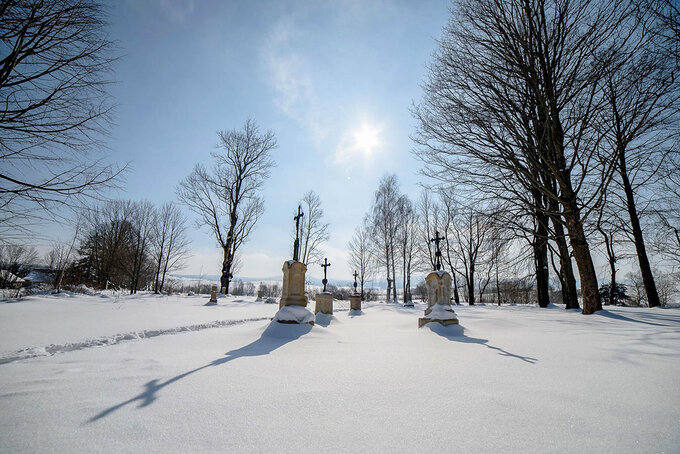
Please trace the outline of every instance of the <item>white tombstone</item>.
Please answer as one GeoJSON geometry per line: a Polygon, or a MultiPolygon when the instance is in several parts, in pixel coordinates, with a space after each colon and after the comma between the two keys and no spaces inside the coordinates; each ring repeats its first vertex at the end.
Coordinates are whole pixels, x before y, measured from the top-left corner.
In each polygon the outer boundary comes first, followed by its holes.
{"type": "Polygon", "coordinates": [[[432,271],[426,278],[427,302],[428,306],[424,313],[424,317],[419,318],[419,327],[431,322],[438,322],[443,325],[458,324],[458,319],[450,303],[450,298],[452,279],[450,274],[445,271],[432,271]]]}

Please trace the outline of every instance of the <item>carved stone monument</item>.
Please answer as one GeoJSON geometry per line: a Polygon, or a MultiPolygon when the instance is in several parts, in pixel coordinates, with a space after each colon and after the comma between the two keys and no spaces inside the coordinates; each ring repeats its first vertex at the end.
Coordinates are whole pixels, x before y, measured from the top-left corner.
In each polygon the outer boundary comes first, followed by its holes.
{"type": "Polygon", "coordinates": [[[300,220],[304,214],[298,206],[298,214],[293,218],[296,222],[296,236],[293,254],[294,259],[285,262],[282,269],[283,275],[282,295],[279,304],[279,310],[272,320],[282,323],[287,323],[296,324],[305,323],[314,324],[314,315],[306,308],[308,301],[305,291],[305,275],[307,268],[304,263],[298,261],[299,255],[299,228],[300,220]]]}
{"type": "Polygon", "coordinates": [[[282,296],[280,300],[279,307],[281,308],[285,306],[296,305],[306,307],[308,302],[307,297],[304,292],[305,286],[305,275],[307,268],[302,262],[290,260],[284,263],[282,268],[283,274],[282,296]]]}
{"type": "Polygon", "coordinates": [[[436,244],[436,261],[435,266],[436,270],[429,273],[426,278],[427,302],[428,306],[424,313],[424,317],[419,318],[419,327],[431,322],[438,322],[443,325],[458,324],[458,319],[451,305],[450,298],[452,280],[451,276],[448,272],[441,270],[441,253],[439,247],[439,243],[443,238],[439,236],[438,232],[435,232],[435,238],[430,240],[436,244]]]}

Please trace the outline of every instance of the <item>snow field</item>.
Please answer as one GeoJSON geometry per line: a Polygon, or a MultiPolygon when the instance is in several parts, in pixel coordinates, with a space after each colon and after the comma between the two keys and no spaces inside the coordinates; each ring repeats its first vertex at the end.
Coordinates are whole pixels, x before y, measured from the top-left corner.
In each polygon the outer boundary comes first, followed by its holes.
{"type": "MultiPolygon", "coordinates": [[[[416,327],[424,306],[409,309],[377,304],[364,306],[362,315],[339,311],[328,323],[306,326],[272,324],[263,320],[131,341],[12,362],[0,366],[0,452],[292,452],[425,452],[429,451],[500,452],[677,452],[680,445],[680,393],[675,381],[680,371],[680,310],[616,308],[589,317],[557,308],[513,307],[454,307],[462,325],[416,327]]],[[[277,306],[230,300],[217,306],[223,319],[254,318],[267,310],[273,315],[277,306]]],[[[137,312],[136,320],[148,329],[157,327],[156,312],[130,302],[124,311],[137,312]]],[[[196,323],[210,307],[191,306],[193,301],[180,298],[172,304],[187,305],[181,326],[196,323]]],[[[8,316],[7,304],[0,304],[0,328],[13,321],[19,310],[8,316]]],[[[52,339],[61,336],[58,309],[54,309],[52,333],[42,333],[52,339]]],[[[110,331],[131,325],[126,317],[102,328],[110,331]]],[[[150,306],[165,304],[148,297],[138,298],[150,306]]],[[[98,304],[80,296],[81,305],[98,304]]],[[[30,339],[16,344],[36,346],[28,333],[30,339]]],[[[37,298],[35,310],[48,303],[37,298]]]]}

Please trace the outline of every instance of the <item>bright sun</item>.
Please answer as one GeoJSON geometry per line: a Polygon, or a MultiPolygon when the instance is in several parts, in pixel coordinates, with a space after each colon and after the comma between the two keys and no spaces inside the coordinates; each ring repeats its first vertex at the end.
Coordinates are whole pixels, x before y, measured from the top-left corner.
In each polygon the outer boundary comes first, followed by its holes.
{"type": "Polygon", "coordinates": [[[364,122],[361,127],[353,133],[354,145],[353,143],[355,149],[359,150],[368,156],[372,154],[373,150],[379,147],[381,143],[379,136],[380,130],[364,122]]]}

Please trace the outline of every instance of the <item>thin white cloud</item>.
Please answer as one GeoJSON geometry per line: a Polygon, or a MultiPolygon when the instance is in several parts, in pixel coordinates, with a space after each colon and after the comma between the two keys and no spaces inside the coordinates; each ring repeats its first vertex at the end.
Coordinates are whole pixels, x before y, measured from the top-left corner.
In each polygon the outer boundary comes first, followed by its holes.
{"type": "Polygon", "coordinates": [[[309,68],[311,64],[305,56],[296,49],[295,42],[301,38],[297,20],[292,16],[286,16],[279,19],[272,29],[261,52],[268,78],[275,92],[274,102],[283,113],[301,124],[310,131],[315,141],[319,142],[325,138],[328,132],[328,127],[323,124],[318,98],[309,68]]]}

